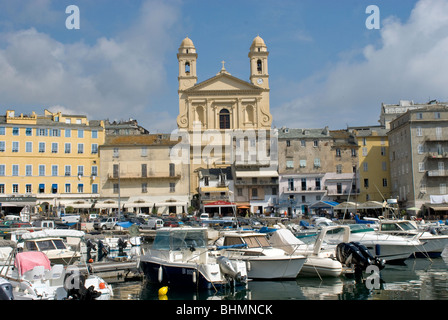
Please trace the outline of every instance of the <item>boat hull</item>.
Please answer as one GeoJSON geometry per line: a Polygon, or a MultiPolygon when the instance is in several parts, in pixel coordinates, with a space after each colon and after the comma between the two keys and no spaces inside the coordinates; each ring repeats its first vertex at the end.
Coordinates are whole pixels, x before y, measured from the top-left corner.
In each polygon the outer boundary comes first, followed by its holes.
{"type": "Polygon", "coordinates": [[[289,256],[281,257],[273,257],[263,256],[261,257],[249,257],[241,259],[247,263],[248,277],[251,279],[270,280],[285,279],[295,279],[303,268],[306,258],[304,257],[289,256]]]}
{"type": "Polygon", "coordinates": [[[227,283],[221,280],[213,281],[207,278],[196,266],[183,263],[181,264],[155,261],[141,260],[140,262],[140,266],[147,279],[152,283],[156,283],[163,285],[200,289],[210,289],[220,287],[227,283]]]}
{"type": "Polygon", "coordinates": [[[420,240],[423,244],[421,246],[417,246],[417,250],[415,251],[414,256],[420,258],[428,258],[426,257],[435,258],[440,257],[443,251],[448,244],[448,236],[441,236],[439,237],[435,236],[433,237],[421,237],[420,240]]]}
{"type": "Polygon", "coordinates": [[[308,257],[301,270],[298,276],[317,277],[339,277],[342,273],[343,270],[342,265],[340,262],[329,259],[325,259],[310,257],[308,257]]]}

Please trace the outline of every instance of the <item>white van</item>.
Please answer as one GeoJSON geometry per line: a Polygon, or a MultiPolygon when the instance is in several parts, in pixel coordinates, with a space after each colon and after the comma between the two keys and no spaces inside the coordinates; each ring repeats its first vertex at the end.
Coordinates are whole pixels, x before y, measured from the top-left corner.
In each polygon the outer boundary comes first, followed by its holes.
{"type": "Polygon", "coordinates": [[[158,229],[164,226],[164,222],[162,219],[156,218],[149,218],[147,222],[143,224],[140,225],[140,228],[145,229],[158,229]]]}

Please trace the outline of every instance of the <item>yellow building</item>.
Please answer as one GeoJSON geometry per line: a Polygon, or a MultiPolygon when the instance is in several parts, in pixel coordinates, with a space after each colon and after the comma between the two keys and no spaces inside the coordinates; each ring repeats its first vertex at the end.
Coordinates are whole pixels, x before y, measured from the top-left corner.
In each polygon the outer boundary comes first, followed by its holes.
{"type": "Polygon", "coordinates": [[[101,183],[101,197],[94,207],[109,212],[117,211],[119,206],[124,211],[139,213],[156,213],[163,214],[178,213],[187,213],[189,202],[189,185],[188,164],[170,162],[170,149],[179,142],[172,141],[169,134],[145,134],[143,135],[124,135],[108,136],[104,144],[100,148],[101,173],[99,179],[101,183]]]}
{"type": "Polygon", "coordinates": [[[388,130],[382,127],[373,126],[367,127],[358,127],[354,128],[358,140],[359,150],[359,165],[358,169],[360,180],[360,192],[358,196],[358,202],[375,201],[383,202],[389,198],[391,194],[391,188],[389,156],[389,146],[387,134],[388,130]]]}
{"type": "Polygon", "coordinates": [[[25,205],[40,205],[44,211],[51,211],[55,212],[65,206],[71,206],[81,208],[90,208],[94,198],[98,197],[100,192],[97,178],[99,166],[99,158],[98,151],[105,138],[104,121],[89,121],[85,115],[67,115],[60,112],[53,113],[45,109],[44,115],[37,115],[34,111],[31,115],[16,114],[14,110],[7,110],[5,116],[0,117],[0,199],[3,211],[19,211],[25,205]]]}

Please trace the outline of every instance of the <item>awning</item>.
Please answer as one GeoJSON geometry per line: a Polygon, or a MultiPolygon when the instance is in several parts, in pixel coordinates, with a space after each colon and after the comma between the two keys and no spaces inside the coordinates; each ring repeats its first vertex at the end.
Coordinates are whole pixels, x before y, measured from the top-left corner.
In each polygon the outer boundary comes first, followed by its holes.
{"type": "Polygon", "coordinates": [[[154,205],[154,203],[148,202],[128,202],[124,204],[125,209],[126,208],[134,208],[149,207],[153,207],[154,205]]]}
{"type": "Polygon", "coordinates": [[[360,203],[350,202],[344,202],[339,204],[334,207],[335,210],[342,210],[355,209],[359,208],[360,203]]]}
{"type": "Polygon", "coordinates": [[[363,203],[358,206],[359,209],[375,209],[382,208],[384,207],[383,203],[376,201],[368,201],[364,203],[363,203]]]}
{"type": "Polygon", "coordinates": [[[94,203],[70,203],[72,204],[68,204],[65,206],[70,206],[74,208],[86,209],[87,208],[92,208],[93,204],[94,203]]]}
{"type": "Polygon", "coordinates": [[[332,208],[340,204],[338,202],[328,201],[319,201],[310,206],[310,208],[332,208]]]}
{"type": "Polygon", "coordinates": [[[183,206],[187,205],[187,202],[182,202],[178,201],[180,202],[161,202],[153,204],[157,207],[166,206],[183,206]]]}
{"type": "Polygon", "coordinates": [[[448,211],[448,206],[430,206],[429,208],[433,209],[435,211],[448,211]]]}
{"type": "Polygon", "coordinates": [[[204,204],[204,206],[211,207],[231,207],[235,206],[235,203],[233,203],[225,201],[216,201],[212,202],[204,204]]]}
{"type": "Polygon", "coordinates": [[[227,192],[229,191],[228,187],[201,187],[201,192],[227,192]]]}
{"type": "Polygon", "coordinates": [[[95,208],[103,209],[108,208],[118,208],[118,202],[98,202],[95,204],[95,208]]]}
{"type": "Polygon", "coordinates": [[[253,171],[236,171],[236,177],[240,178],[249,177],[278,177],[278,172],[273,170],[257,170],[253,171]]]}

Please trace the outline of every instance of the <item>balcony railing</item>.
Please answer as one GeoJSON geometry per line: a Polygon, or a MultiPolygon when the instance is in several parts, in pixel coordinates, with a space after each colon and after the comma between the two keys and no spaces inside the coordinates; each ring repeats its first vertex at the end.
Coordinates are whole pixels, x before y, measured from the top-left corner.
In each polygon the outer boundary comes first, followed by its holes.
{"type": "Polygon", "coordinates": [[[317,192],[324,192],[326,191],[325,188],[319,187],[306,187],[308,188],[296,187],[292,188],[288,187],[284,187],[283,190],[284,193],[298,193],[317,192]]]}
{"type": "Polygon", "coordinates": [[[181,178],[181,174],[176,172],[174,175],[170,175],[170,173],[165,173],[143,174],[140,172],[138,173],[134,172],[120,172],[119,174],[115,173],[109,173],[108,175],[108,179],[114,180],[118,180],[118,178],[123,179],[179,179],[181,178]]]}
{"type": "Polygon", "coordinates": [[[448,170],[429,170],[427,171],[428,177],[444,177],[448,176],[448,170]]]}
{"type": "Polygon", "coordinates": [[[278,185],[278,180],[262,179],[257,179],[256,181],[248,180],[235,180],[234,184],[238,186],[242,186],[247,185],[245,186],[252,185],[278,185]]]}

